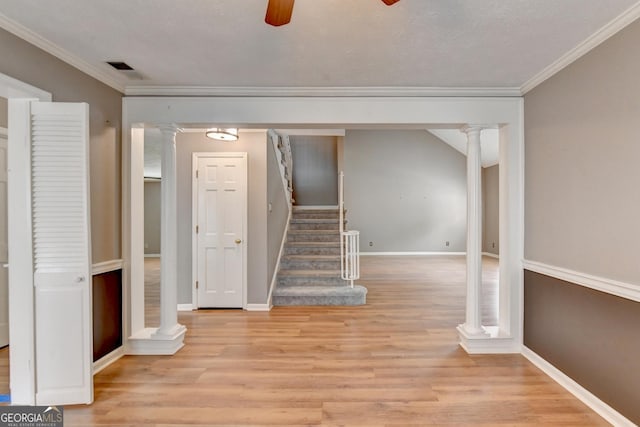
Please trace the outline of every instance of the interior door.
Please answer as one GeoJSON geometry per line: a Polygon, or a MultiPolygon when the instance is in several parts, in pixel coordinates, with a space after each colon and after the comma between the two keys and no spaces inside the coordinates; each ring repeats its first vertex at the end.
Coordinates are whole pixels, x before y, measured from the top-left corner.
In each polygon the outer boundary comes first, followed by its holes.
{"type": "Polygon", "coordinates": [[[7,138],[6,133],[0,131],[0,347],[8,346],[9,342],[8,281],[8,239],[7,204],[8,200],[7,195],[8,186],[7,159],[7,138]]]}
{"type": "Polygon", "coordinates": [[[196,156],[197,206],[196,231],[197,251],[197,294],[198,308],[242,308],[244,303],[246,242],[247,188],[247,162],[246,153],[212,153],[205,156],[196,156]]]}
{"type": "Polygon", "coordinates": [[[87,104],[67,103],[35,103],[31,106],[31,132],[33,257],[35,297],[36,397],[36,404],[43,405],[89,403],[93,400],[91,279],[90,269],[91,261],[89,195],[89,108],[87,104]]]}

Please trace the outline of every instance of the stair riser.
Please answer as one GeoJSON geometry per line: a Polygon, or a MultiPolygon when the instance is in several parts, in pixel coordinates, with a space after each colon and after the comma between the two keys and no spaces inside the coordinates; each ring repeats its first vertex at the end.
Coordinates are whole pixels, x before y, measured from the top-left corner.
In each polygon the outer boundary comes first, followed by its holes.
{"type": "Polygon", "coordinates": [[[335,223],[293,223],[289,226],[291,230],[322,230],[335,231],[339,231],[339,224],[335,223]]]}
{"type": "Polygon", "coordinates": [[[284,252],[287,255],[340,255],[340,248],[338,247],[333,248],[311,247],[296,247],[286,246],[284,252]]]}
{"type": "Polygon", "coordinates": [[[288,237],[288,241],[293,242],[339,242],[339,233],[314,234],[293,234],[289,233],[288,237]]]}
{"type": "Polygon", "coordinates": [[[340,270],[340,260],[300,260],[296,259],[294,260],[284,260],[281,264],[281,269],[292,270],[340,270]]]}
{"type": "Polygon", "coordinates": [[[282,276],[278,278],[278,286],[311,286],[326,285],[345,286],[349,283],[347,281],[343,280],[339,277],[300,277],[282,276]]]}
{"type": "Polygon", "coordinates": [[[333,214],[329,213],[293,213],[292,216],[293,219],[324,219],[339,220],[339,216],[337,213],[333,214]]]}
{"type": "Polygon", "coordinates": [[[356,296],[343,296],[339,297],[333,296],[316,296],[312,297],[308,296],[300,297],[302,296],[273,296],[272,300],[273,306],[351,306],[364,305],[366,302],[366,295],[360,295],[356,296]]]}

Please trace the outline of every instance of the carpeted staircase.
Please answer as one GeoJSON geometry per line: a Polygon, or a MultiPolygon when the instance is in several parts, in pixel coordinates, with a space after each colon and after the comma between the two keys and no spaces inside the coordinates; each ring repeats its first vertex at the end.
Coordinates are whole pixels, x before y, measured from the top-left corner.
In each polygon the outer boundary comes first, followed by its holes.
{"type": "Polygon", "coordinates": [[[365,304],[367,289],[357,285],[352,288],[349,283],[341,278],[340,259],[339,213],[337,208],[331,209],[311,209],[294,206],[287,239],[281,260],[277,283],[273,293],[272,302],[274,306],[313,305],[343,305],[348,306],[365,304]]]}

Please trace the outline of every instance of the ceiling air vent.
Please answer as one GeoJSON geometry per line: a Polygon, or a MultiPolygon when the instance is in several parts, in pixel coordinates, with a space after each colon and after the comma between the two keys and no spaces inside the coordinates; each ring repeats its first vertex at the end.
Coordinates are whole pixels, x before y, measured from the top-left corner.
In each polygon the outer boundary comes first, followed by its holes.
{"type": "Polygon", "coordinates": [[[133,80],[143,80],[145,79],[144,75],[133,69],[133,67],[122,61],[106,61],[110,66],[119,71],[130,79],[133,80]]]}

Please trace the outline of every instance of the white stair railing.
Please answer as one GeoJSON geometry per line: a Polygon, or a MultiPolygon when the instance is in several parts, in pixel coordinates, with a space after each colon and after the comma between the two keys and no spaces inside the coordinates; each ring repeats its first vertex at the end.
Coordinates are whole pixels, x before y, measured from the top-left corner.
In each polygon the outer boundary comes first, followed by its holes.
{"type": "Polygon", "coordinates": [[[282,136],[273,130],[269,129],[268,132],[268,139],[272,142],[279,166],[282,180],[288,204],[290,209],[293,201],[292,192],[293,194],[293,186],[292,181],[293,177],[292,170],[292,158],[290,141],[288,136],[282,136]]]}
{"type": "Polygon", "coordinates": [[[343,280],[348,280],[353,289],[355,279],[356,281],[360,276],[359,249],[359,231],[354,230],[344,231],[344,174],[341,170],[339,174],[339,222],[340,238],[341,260],[341,276],[343,280]]]}

